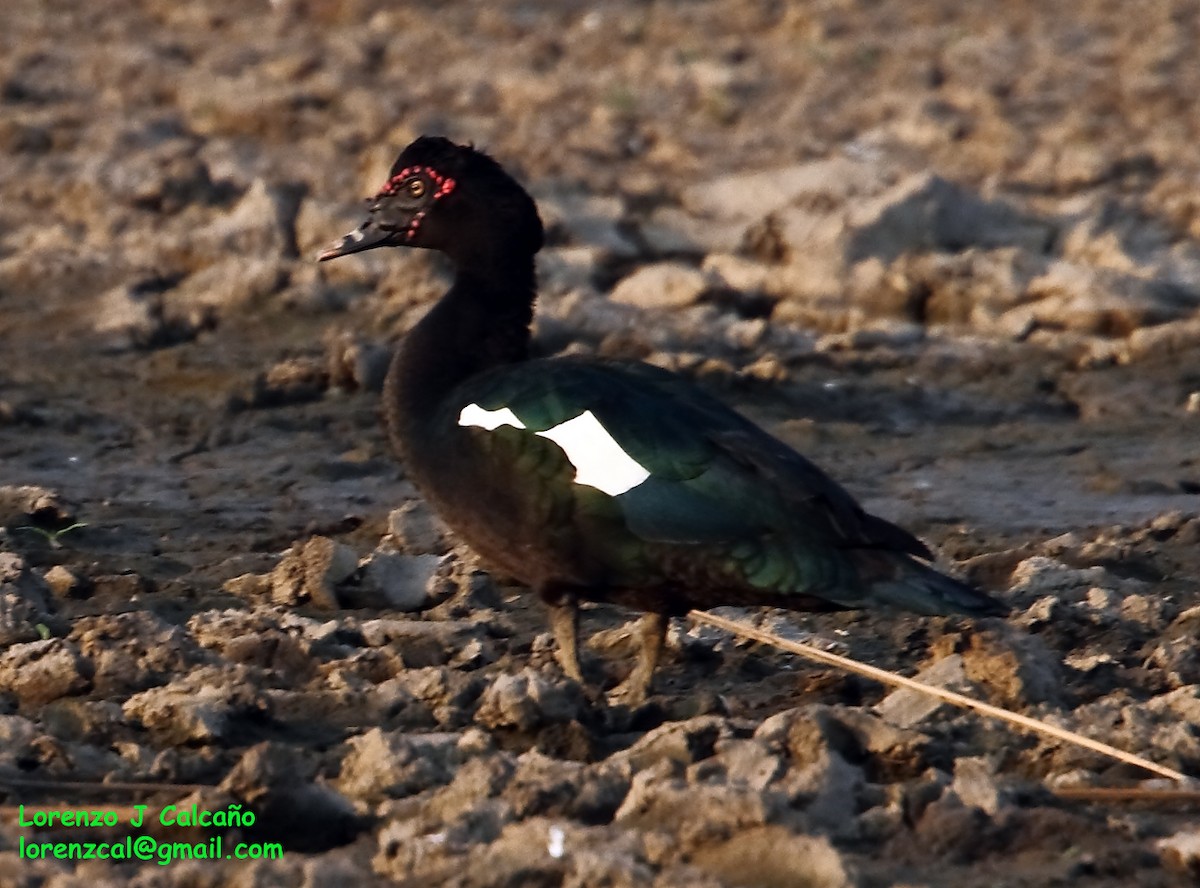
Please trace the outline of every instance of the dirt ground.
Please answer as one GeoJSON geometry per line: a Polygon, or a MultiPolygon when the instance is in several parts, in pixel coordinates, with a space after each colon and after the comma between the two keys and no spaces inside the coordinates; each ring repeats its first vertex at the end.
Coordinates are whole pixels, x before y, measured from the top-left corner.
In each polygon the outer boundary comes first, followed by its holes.
{"type": "Polygon", "coordinates": [[[0,886],[446,885],[451,886],[1161,886],[1189,884],[1200,874],[1200,814],[1184,801],[1084,803],[1055,795],[1060,787],[1167,785],[1135,769],[681,621],[672,628],[654,699],[634,712],[603,700],[632,662],[627,612],[597,607],[585,612],[587,690],[560,675],[539,607],[525,591],[486,573],[436,523],[387,449],[377,412],[388,349],[448,283],[436,257],[383,250],[316,267],[315,251],[350,228],[401,146],[425,132],[483,146],[531,188],[551,232],[541,259],[537,348],[649,360],[692,376],[821,464],[873,510],[923,535],[953,568],[1013,604],[1008,620],[966,621],[880,613],[818,616],[746,610],[729,615],[1072,728],[1189,774],[1200,774],[1200,120],[1200,3],[897,3],[889,0],[389,3],[382,0],[7,0],[0,48],[0,886]],[[119,841],[144,832],[161,841],[279,842],[280,861],[121,862],[26,859],[30,842],[119,841]],[[257,819],[234,829],[21,826],[33,811],[192,805],[214,811],[239,803],[257,819]]]}

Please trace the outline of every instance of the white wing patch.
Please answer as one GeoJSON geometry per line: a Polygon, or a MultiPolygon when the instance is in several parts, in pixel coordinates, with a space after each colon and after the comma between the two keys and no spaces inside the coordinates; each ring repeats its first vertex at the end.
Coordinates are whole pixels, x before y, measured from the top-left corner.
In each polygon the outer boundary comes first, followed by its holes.
{"type": "Polygon", "coordinates": [[[524,424],[507,406],[493,411],[486,410],[473,402],[462,409],[457,424],[464,427],[481,427],[491,432],[500,426],[509,425],[519,429],[526,429],[524,424]]]}
{"type": "Polygon", "coordinates": [[[620,495],[644,482],[651,474],[625,452],[589,410],[548,430],[535,433],[558,444],[576,469],[575,483],[594,487],[612,496],[620,495]]]}
{"type": "MultiPolygon", "coordinates": [[[[579,416],[536,434],[554,441],[563,451],[576,470],[575,483],[594,487],[612,496],[620,495],[644,482],[651,474],[625,452],[590,411],[586,411],[579,416]]],[[[472,402],[462,409],[457,424],[464,427],[479,427],[489,431],[506,425],[521,429],[528,428],[507,406],[496,410],[487,410],[472,402]]]]}

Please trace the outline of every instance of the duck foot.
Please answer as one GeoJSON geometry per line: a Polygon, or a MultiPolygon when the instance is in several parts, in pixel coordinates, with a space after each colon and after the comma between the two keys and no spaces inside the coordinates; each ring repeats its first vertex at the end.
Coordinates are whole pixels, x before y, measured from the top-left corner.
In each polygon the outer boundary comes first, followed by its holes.
{"type": "Polygon", "coordinates": [[[626,680],[609,692],[607,696],[610,704],[622,704],[631,708],[636,708],[645,702],[650,693],[653,677],[662,651],[669,622],[669,618],[662,614],[650,612],[645,614],[639,621],[637,632],[640,642],[637,662],[626,680]]]}

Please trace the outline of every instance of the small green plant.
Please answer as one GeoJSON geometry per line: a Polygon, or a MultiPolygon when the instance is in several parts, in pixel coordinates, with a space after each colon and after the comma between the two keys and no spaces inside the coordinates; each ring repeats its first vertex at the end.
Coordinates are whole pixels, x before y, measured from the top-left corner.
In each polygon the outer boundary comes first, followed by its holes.
{"type": "Polygon", "coordinates": [[[31,525],[20,526],[14,529],[34,532],[41,536],[48,542],[51,547],[57,549],[62,547],[61,537],[70,532],[87,527],[87,522],[76,522],[68,526],[57,530],[49,530],[44,528],[31,525]]]}

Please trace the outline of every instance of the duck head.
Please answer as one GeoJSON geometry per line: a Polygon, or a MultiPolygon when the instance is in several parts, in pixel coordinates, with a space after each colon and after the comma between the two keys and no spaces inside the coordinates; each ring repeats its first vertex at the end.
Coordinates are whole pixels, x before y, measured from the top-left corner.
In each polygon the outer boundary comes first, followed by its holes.
{"type": "Polygon", "coordinates": [[[530,195],[489,156],[469,146],[458,145],[442,137],[421,136],[404,149],[394,163],[386,183],[370,201],[367,219],[356,229],[325,249],[318,257],[319,262],[383,246],[403,246],[442,251],[459,265],[488,264],[533,256],[543,245],[544,230],[535,205],[530,195]]]}

